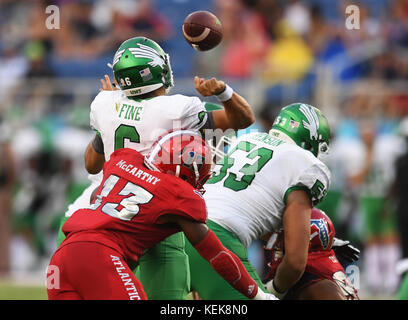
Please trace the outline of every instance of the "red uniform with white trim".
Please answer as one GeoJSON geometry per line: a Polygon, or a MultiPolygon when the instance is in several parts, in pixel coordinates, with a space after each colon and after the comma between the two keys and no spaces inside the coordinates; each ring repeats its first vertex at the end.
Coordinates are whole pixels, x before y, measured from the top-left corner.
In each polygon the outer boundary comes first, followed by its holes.
{"type": "Polygon", "coordinates": [[[119,149],[112,154],[110,161],[105,164],[103,180],[97,191],[97,196],[90,208],[77,210],[63,226],[63,231],[67,237],[52,258],[50,264],[60,267],[60,289],[48,290],[50,299],[132,299],[147,298],[142,287],[127,265],[138,260],[144,250],[163,240],[172,234],[181,231],[178,226],[163,225],[156,220],[164,214],[177,214],[205,224],[207,216],[205,203],[200,193],[188,183],[177,177],[148,169],[144,164],[144,157],[131,149],[119,149]],[[106,290],[108,285],[112,293],[108,296],[106,290]],[[91,273],[85,271],[94,265],[91,273]],[[132,286],[125,285],[132,282],[132,286]],[[82,245],[86,241],[86,246],[82,245]]]}
{"type": "MultiPolygon", "coordinates": [[[[67,237],[66,242],[74,241],[70,235],[84,230],[108,230],[112,237],[108,244],[114,247],[126,257],[136,262],[144,250],[163,240],[172,234],[181,231],[178,227],[170,228],[167,224],[165,228],[156,221],[162,215],[172,213],[205,223],[207,216],[205,203],[200,193],[189,184],[181,179],[174,176],[151,170],[144,166],[144,157],[140,154],[129,149],[119,149],[112,154],[112,159],[104,168],[104,178],[97,192],[97,198],[92,204],[90,209],[80,209],[64,224],[63,231],[67,237]]],[[[72,235],[73,238],[79,235],[72,235]]],[[[94,239],[92,235],[89,239],[94,239]]]]}
{"type": "MultiPolygon", "coordinates": [[[[352,300],[358,299],[357,292],[348,280],[344,269],[338,260],[332,247],[333,240],[335,235],[334,227],[329,217],[323,211],[313,208],[312,211],[310,223],[311,228],[308,258],[304,274],[301,278],[290,290],[285,298],[292,298],[296,299],[299,291],[315,282],[326,279],[330,280],[338,285],[347,299],[352,300]]],[[[282,260],[284,255],[284,232],[282,228],[279,232],[273,233],[264,249],[265,259],[269,269],[266,279],[269,280],[274,278],[278,267],[282,260]]]]}
{"type": "MultiPolygon", "coordinates": [[[[125,299],[138,300],[147,298],[142,286],[129,267],[129,263],[137,262],[144,250],[151,247],[174,233],[182,230],[175,224],[163,224],[158,220],[162,215],[171,214],[179,215],[200,223],[205,223],[207,217],[206,206],[201,194],[190,184],[177,177],[148,169],[144,164],[144,157],[135,150],[127,149],[117,149],[104,167],[104,178],[96,193],[96,198],[89,209],[80,209],[73,214],[64,225],[62,230],[67,236],[51,259],[48,271],[59,270],[57,278],[58,284],[47,285],[48,296],[50,300],[57,299],[125,299]]],[[[271,299],[276,297],[264,295],[236,255],[224,247],[212,231],[208,230],[203,239],[194,248],[205,258],[218,273],[236,289],[250,298],[259,299],[271,299]]]]}

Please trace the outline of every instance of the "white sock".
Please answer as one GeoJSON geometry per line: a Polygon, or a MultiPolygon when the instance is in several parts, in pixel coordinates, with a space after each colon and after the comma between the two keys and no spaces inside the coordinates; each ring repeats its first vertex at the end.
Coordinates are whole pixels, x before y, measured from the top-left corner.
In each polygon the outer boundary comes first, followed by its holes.
{"type": "Polygon", "coordinates": [[[383,269],[384,286],[386,291],[390,293],[395,293],[397,289],[399,284],[400,278],[396,271],[396,265],[401,256],[401,252],[400,248],[398,244],[386,244],[381,246],[381,262],[384,268],[383,269]]]}
{"type": "Polygon", "coordinates": [[[382,283],[382,278],[380,266],[380,254],[379,245],[375,244],[374,245],[370,245],[365,248],[364,253],[364,266],[367,279],[367,283],[370,289],[376,291],[377,294],[381,289],[382,283]]]}

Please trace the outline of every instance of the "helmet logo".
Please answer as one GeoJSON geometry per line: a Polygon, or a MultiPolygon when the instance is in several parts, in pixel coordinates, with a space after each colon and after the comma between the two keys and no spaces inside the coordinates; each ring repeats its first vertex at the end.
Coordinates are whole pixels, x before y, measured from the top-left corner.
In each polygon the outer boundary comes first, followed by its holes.
{"type": "Polygon", "coordinates": [[[139,48],[129,48],[129,51],[133,54],[135,58],[140,58],[151,59],[151,61],[147,63],[152,67],[160,66],[162,69],[165,65],[165,60],[160,56],[156,50],[146,45],[140,44],[138,44],[139,48]]]}
{"type": "Polygon", "coordinates": [[[307,120],[308,121],[302,120],[303,125],[305,129],[309,130],[310,134],[310,139],[313,140],[318,140],[318,138],[319,120],[315,110],[313,108],[309,107],[302,103],[299,109],[303,114],[306,118],[307,120]]]}
{"type": "Polygon", "coordinates": [[[324,249],[327,249],[329,245],[329,231],[324,219],[311,219],[311,228],[312,234],[311,232],[310,242],[317,235],[319,239],[321,244],[324,249]]]}
{"type": "Polygon", "coordinates": [[[188,168],[192,168],[193,166],[193,162],[197,162],[196,163],[198,170],[200,170],[204,162],[204,157],[201,155],[192,150],[188,151],[185,148],[182,152],[183,165],[188,168]]]}
{"type": "Polygon", "coordinates": [[[122,49],[122,50],[117,51],[115,54],[113,61],[113,66],[119,61],[123,54],[125,50],[126,49],[122,49]]]}

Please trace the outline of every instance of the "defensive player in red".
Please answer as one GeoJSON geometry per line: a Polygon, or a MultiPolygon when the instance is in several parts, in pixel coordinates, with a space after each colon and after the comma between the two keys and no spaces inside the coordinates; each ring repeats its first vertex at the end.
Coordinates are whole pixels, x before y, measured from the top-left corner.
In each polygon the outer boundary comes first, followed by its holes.
{"type": "Polygon", "coordinates": [[[206,259],[217,272],[237,290],[251,299],[277,299],[273,295],[264,292],[249,275],[239,258],[223,246],[216,236],[206,225],[207,214],[205,202],[202,197],[203,185],[210,175],[211,161],[211,152],[207,144],[197,132],[179,130],[166,135],[160,139],[146,158],[136,151],[128,148],[117,149],[104,166],[104,177],[90,208],[78,210],[68,219],[63,228],[66,238],[50,260],[50,267],[59,269],[59,285],[47,288],[49,299],[116,299],[138,300],[147,298],[142,286],[128,266],[137,262],[143,251],[176,232],[183,231],[188,239],[198,252],[206,259]]]}
{"type": "MultiPolygon", "coordinates": [[[[331,220],[324,212],[314,207],[311,214],[311,232],[308,258],[306,268],[304,273],[298,282],[287,292],[278,298],[285,299],[308,300],[354,300],[359,299],[356,290],[348,280],[343,265],[339,262],[338,258],[343,258],[342,260],[354,261],[358,259],[359,250],[348,244],[350,243],[335,238],[335,230],[331,220]]],[[[284,231],[272,234],[264,250],[266,262],[270,268],[266,278],[270,281],[265,285],[274,292],[273,288],[269,288],[284,254],[284,231]]]]}

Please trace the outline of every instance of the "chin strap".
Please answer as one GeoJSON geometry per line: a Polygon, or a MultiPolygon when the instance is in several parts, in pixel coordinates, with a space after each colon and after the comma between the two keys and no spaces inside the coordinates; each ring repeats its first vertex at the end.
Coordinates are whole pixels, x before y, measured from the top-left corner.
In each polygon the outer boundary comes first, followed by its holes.
{"type": "Polygon", "coordinates": [[[197,187],[198,182],[200,177],[198,167],[196,161],[193,161],[193,165],[195,176],[195,184],[197,187]]]}

